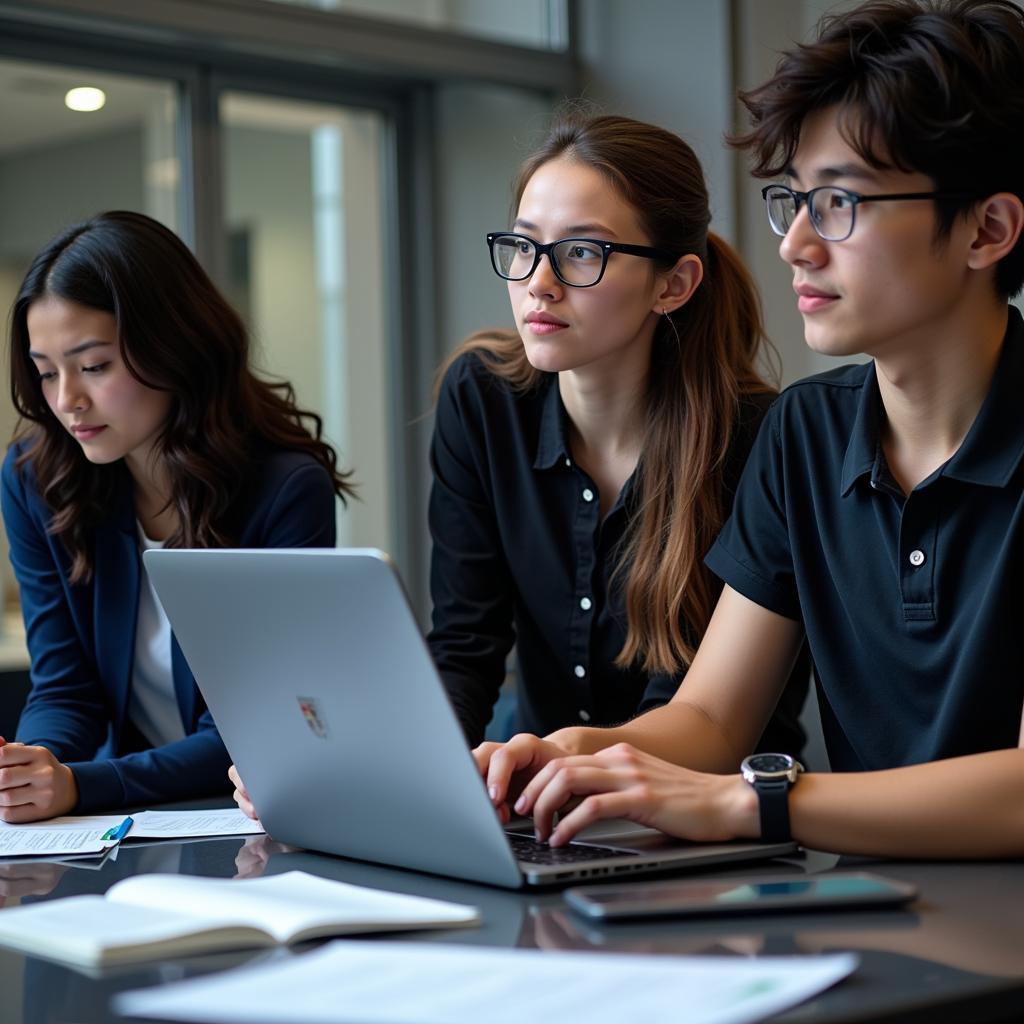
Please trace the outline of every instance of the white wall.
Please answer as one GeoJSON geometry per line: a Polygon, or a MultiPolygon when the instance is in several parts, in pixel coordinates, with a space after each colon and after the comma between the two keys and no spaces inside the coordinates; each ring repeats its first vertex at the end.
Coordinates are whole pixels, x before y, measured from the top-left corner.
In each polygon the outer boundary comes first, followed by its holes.
{"type": "Polygon", "coordinates": [[[541,96],[497,87],[458,84],[440,87],[435,112],[437,145],[436,190],[436,216],[439,299],[438,317],[443,349],[449,350],[471,332],[490,326],[513,327],[506,285],[492,272],[486,242],[487,231],[508,228],[512,180],[524,160],[544,136],[550,117],[550,104],[541,96]]]}
{"type": "Polygon", "coordinates": [[[822,13],[834,5],[825,0],[668,0],[580,0],[579,9],[581,52],[585,69],[586,96],[599,102],[603,109],[657,123],[682,135],[694,147],[705,169],[713,213],[712,228],[738,246],[760,287],[768,332],[781,357],[784,384],[838,364],[807,349],[791,286],[791,275],[778,256],[778,240],[769,229],[760,190],[763,183],[748,176],[746,155],[730,150],[723,141],[726,132],[745,123],[735,100],[736,89],[756,85],[770,75],[780,51],[807,37],[822,13]]]}
{"type": "Polygon", "coordinates": [[[731,240],[735,240],[733,172],[735,156],[721,144],[722,134],[730,123],[732,106],[732,67],[729,4],[718,0],[581,0],[577,11],[580,51],[584,72],[584,97],[599,104],[605,113],[616,113],[657,124],[681,135],[694,149],[704,167],[710,194],[713,230],[731,240]]]}

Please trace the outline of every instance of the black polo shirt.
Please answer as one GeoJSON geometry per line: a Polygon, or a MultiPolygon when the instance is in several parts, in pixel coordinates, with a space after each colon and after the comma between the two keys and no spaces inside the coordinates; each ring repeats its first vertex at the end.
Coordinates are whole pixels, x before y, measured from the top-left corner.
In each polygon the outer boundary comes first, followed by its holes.
{"type": "Polygon", "coordinates": [[[879,440],[884,415],[873,363],[844,368],[799,382],[786,390],[769,412],[743,475],[732,513],[706,562],[727,584],[762,606],[804,623],[817,673],[824,734],[833,770],[873,770],[1017,746],[1024,698],[1024,659],[1021,572],[1024,537],[1024,405],[1024,322],[1011,307],[1008,330],[990,390],[966,438],[954,456],[905,496],[890,475],[879,440]]]}
{"type": "MultiPolygon", "coordinates": [[[[673,697],[679,676],[650,675],[635,667],[620,669],[613,664],[626,638],[620,595],[610,593],[610,576],[617,562],[616,552],[635,507],[634,478],[630,479],[602,523],[597,484],[571,459],[569,425],[554,373],[545,376],[537,388],[521,393],[487,370],[476,354],[462,356],[446,374],[438,401],[431,455],[434,480],[428,513],[433,543],[431,573],[434,625],[427,642],[471,744],[481,741],[505,674],[506,657],[514,642],[517,650],[519,728],[542,735],[571,724],[616,725],[673,697]]],[[[797,720],[807,685],[807,663],[802,679],[795,676],[762,743],[762,749],[800,750],[804,737],[797,720]]],[[[724,477],[727,509],[760,421],[774,396],[764,394],[745,404],[724,477]]]]}

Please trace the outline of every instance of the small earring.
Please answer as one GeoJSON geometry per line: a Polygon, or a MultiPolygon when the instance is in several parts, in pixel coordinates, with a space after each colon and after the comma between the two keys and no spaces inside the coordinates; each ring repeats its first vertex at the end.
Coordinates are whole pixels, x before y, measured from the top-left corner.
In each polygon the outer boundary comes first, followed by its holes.
{"type": "Polygon", "coordinates": [[[678,347],[681,347],[682,343],[678,330],[673,320],[669,314],[666,308],[663,307],[661,312],[668,324],[675,338],[678,347]]]}

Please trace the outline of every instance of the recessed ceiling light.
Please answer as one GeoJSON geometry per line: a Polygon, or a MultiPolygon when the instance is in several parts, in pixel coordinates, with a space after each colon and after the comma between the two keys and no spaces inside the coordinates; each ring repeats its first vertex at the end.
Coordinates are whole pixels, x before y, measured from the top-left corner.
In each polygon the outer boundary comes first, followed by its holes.
{"type": "Polygon", "coordinates": [[[105,105],[106,95],[102,89],[91,87],[77,87],[69,90],[65,96],[65,105],[73,111],[88,112],[99,110],[105,105]]]}

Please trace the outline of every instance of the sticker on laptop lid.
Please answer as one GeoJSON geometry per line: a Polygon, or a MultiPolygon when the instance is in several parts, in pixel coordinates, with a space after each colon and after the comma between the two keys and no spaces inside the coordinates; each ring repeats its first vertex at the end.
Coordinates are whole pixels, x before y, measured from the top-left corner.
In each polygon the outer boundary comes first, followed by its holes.
{"type": "Polygon", "coordinates": [[[312,733],[317,737],[323,739],[328,738],[328,730],[326,720],[322,716],[316,700],[312,698],[298,696],[297,700],[301,711],[312,733]]]}

